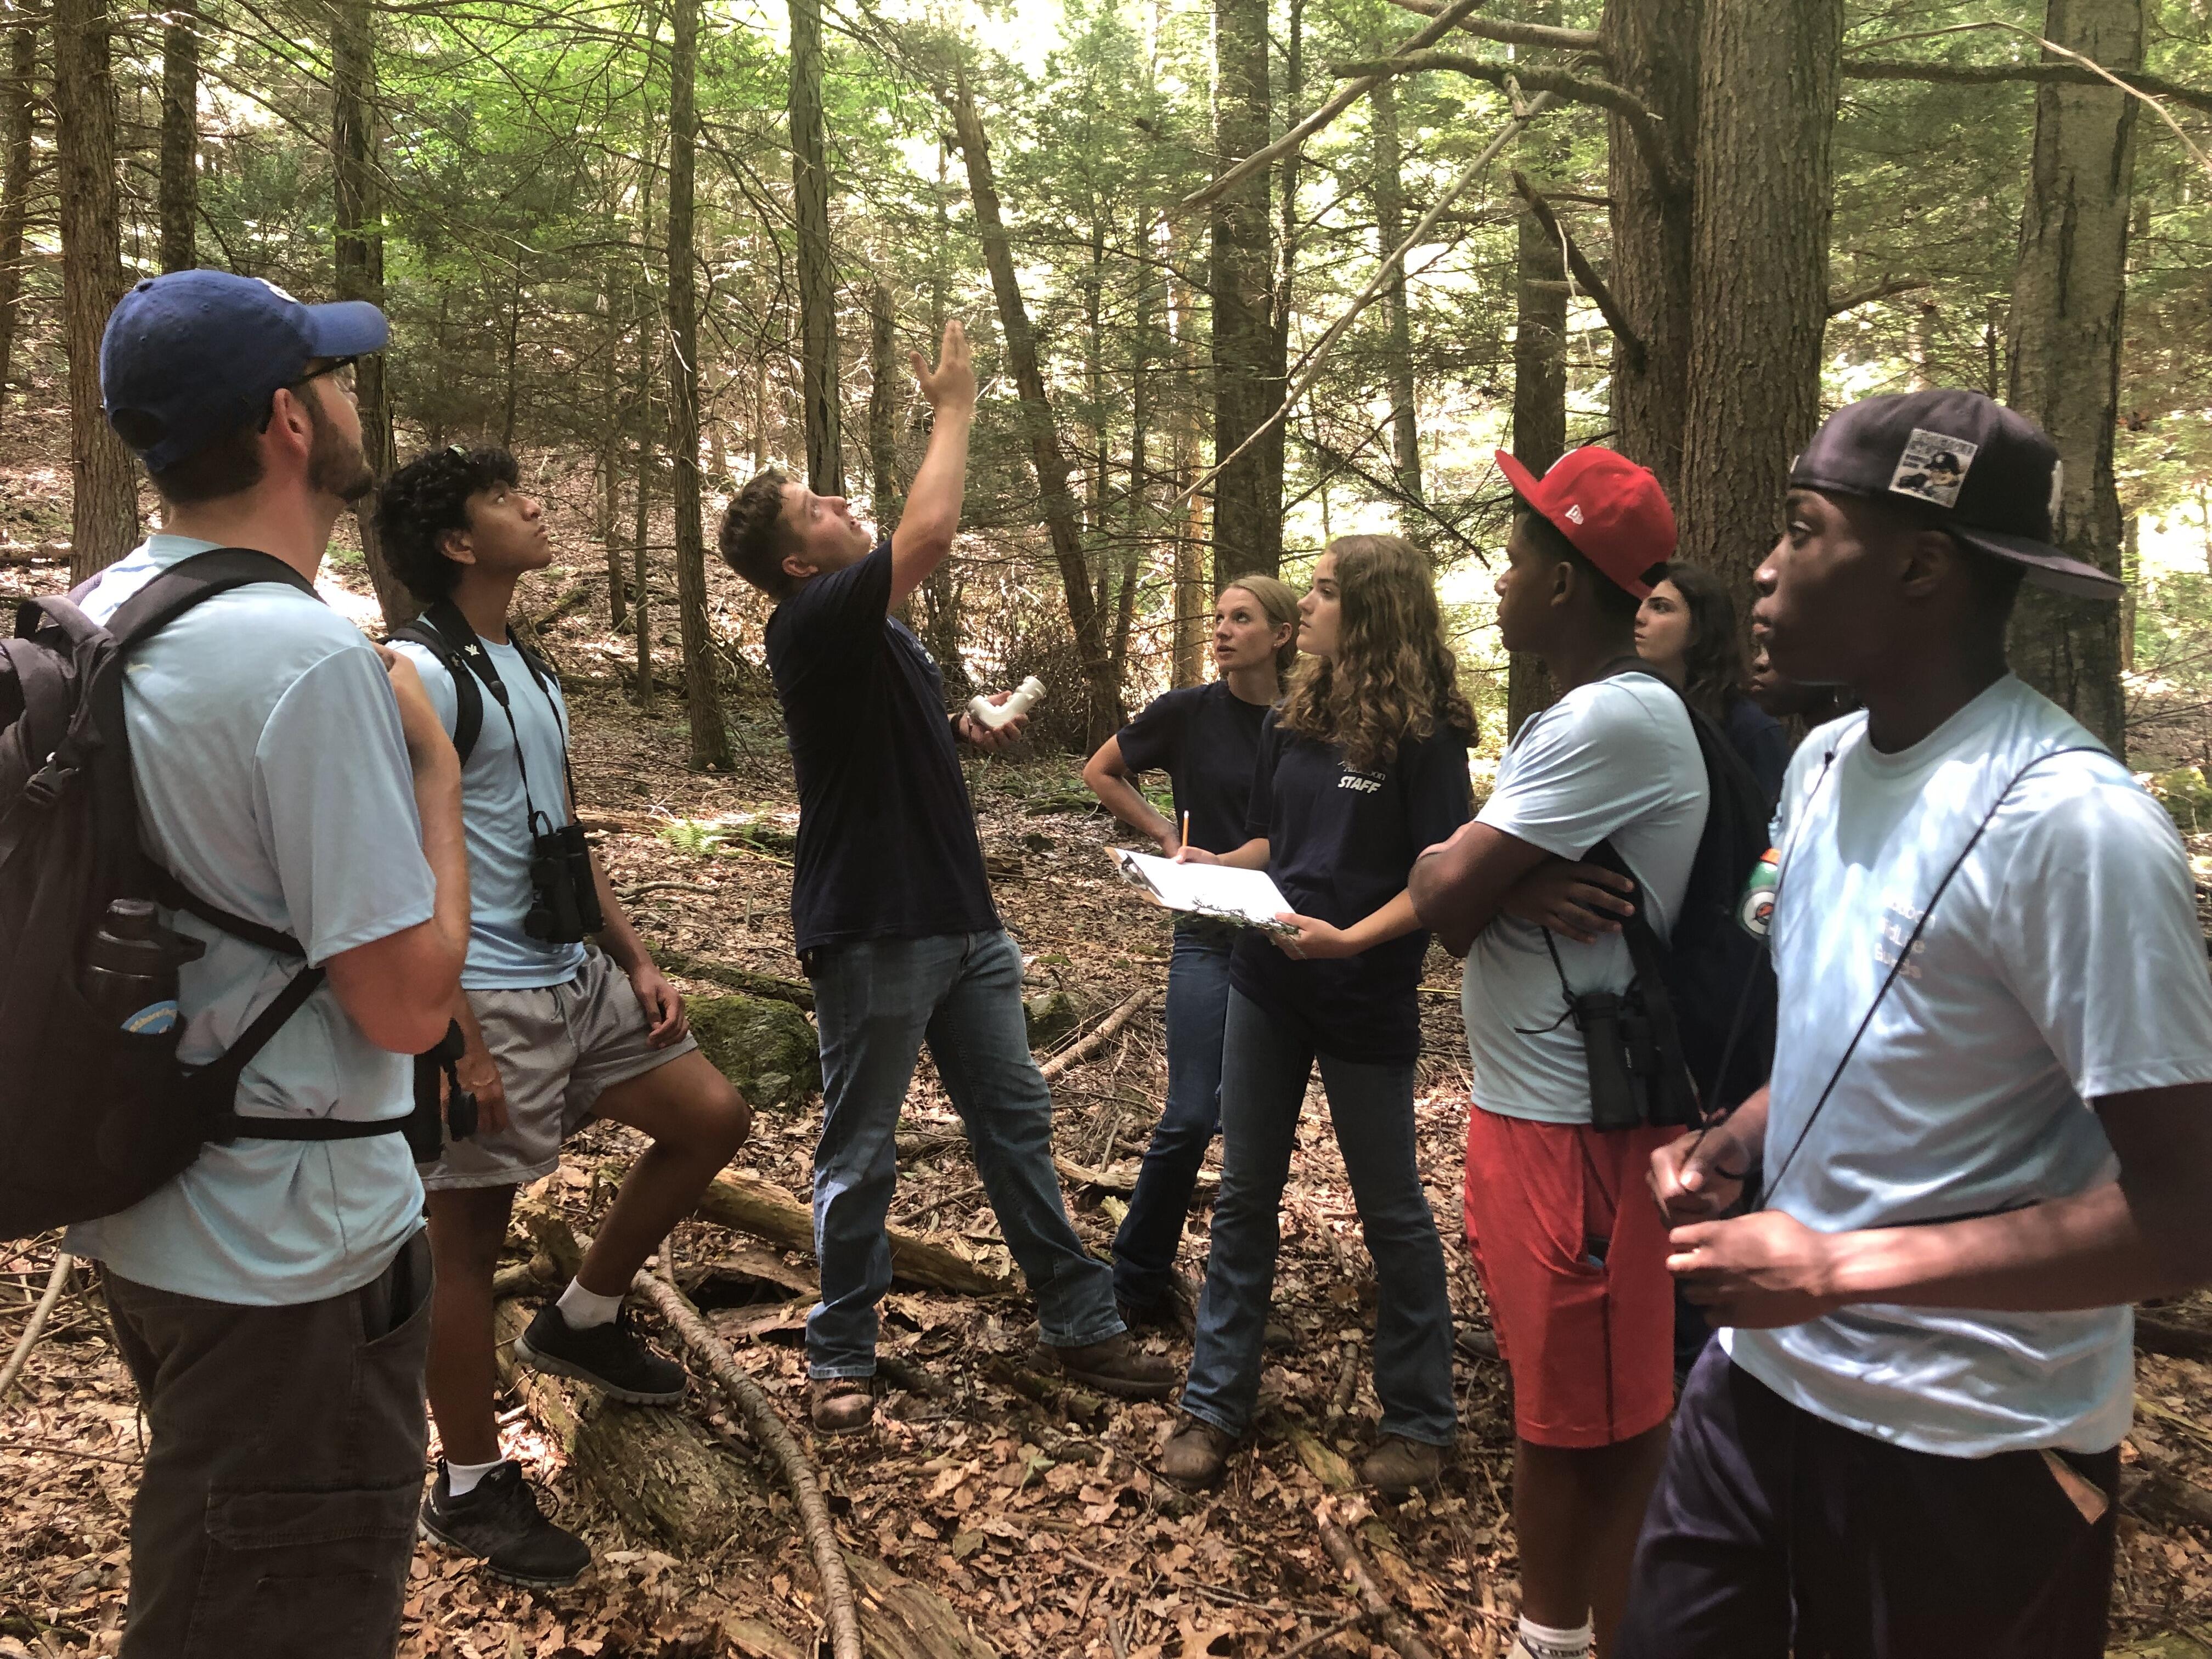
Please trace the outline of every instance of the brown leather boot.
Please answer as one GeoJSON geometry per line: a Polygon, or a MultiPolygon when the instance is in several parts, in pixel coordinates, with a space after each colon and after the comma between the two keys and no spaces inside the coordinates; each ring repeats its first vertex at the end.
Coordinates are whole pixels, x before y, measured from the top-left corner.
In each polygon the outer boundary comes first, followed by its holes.
{"type": "Polygon", "coordinates": [[[1440,1447],[1392,1435],[1383,1437],[1374,1451],[1359,1465],[1359,1480],[1391,1502],[1401,1501],[1414,1492],[1432,1493],[1441,1486],[1443,1452],[1440,1447]]]}
{"type": "Polygon", "coordinates": [[[1158,1466],[1159,1475],[1177,1486],[1190,1491],[1205,1491],[1220,1483],[1229,1453],[1235,1448],[1236,1438],[1211,1424],[1187,1416],[1163,1449],[1158,1466]]]}
{"type": "Polygon", "coordinates": [[[810,1417],[816,1431],[830,1434],[847,1433],[866,1428],[872,1424],[874,1409],[869,1379],[863,1376],[814,1380],[810,1384],[810,1417]]]}
{"type": "Polygon", "coordinates": [[[1178,1368],[1168,1358],[1146,1354],[1124,1331],[1097,1343],[1075,1347],[1045,1346],[1043,1351],[1053,1356],[1068,1378],[1116,1397],[1129,1400],[1158,1400],[1173,1392],[1178,1380],[1178,1368]]]}

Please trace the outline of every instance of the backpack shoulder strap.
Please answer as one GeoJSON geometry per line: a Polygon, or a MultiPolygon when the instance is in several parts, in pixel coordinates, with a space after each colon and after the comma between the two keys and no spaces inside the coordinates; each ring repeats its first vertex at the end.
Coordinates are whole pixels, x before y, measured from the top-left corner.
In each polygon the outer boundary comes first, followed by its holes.
{"type": "Polygon", "coordinates": [[[264,583],[281,583],[318,599],[313,582],[291,566],[267,553],[244,548],[222,548],[192,556],[155,576],[114,611],[106,626],[118,649],[126,651],[210,598],[241,586],[264,583]]]}
{"type": "Polygon", "coordinates": [[[392,630],[389,637],[420,645],[432,653],[454,684],[456,700],[456,718],[453,740],[460,763],[465,766],[481,734],[483,718],[483,696],[477,681],[454,646],[427,617],[419,617],[392,630]]]}

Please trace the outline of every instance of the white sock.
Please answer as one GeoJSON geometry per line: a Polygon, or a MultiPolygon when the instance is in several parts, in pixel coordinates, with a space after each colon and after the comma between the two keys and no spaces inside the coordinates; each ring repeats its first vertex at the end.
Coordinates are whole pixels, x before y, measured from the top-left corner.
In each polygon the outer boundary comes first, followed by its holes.
{"type": "Polygon", "coordinates": [[[1594,1623],[1587,1620],[1577,1629],[1554,1628],[1534,1622],[1524,1616],[1519,1621],[1519,1644],[1534,1659],[1588,1659],[1594,1644],[1594,1623]]]}
{"type": "Polygon", "coordinates": [[[592,1328],[614,1322],[624,1299],[620,1294],[607,1296],[588,1291],[574,1278],[560,1297],[556,1306],[572,1331],[592,1328]]]}
{"type": "Polygon", "coordinates": [[[471,1492],[484,1477],[500,1467],[503,1460],[495,1458],[490,1462],[478,1464],[463,1464],[447,1460],[445,1465],[449,1496],[454,1498],[464,1497],[471,1492]]]}

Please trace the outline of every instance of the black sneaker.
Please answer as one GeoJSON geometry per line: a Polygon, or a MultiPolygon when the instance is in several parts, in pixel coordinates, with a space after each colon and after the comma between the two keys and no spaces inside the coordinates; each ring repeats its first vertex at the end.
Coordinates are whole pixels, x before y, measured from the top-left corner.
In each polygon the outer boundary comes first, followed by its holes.
{"type": "Polygon", "coordinates": [[[514,1461],[503,1461],[462,1498],[452,1498],[447,1462],[441,1458],[435,1480],[419,1512],[418,1529],[423,1537],[481,1560],[490,1577],[532,1588],[554,1588],[573,1583],[591,1563],[591,1549],[581,1539],[548,1521],[539,1511],[538,1497],[514,1461]]]}
{"type": "Polygon", "coordinates": [[[633,1328],[625,1306],[612,1322],[579,1331],[570,1327],[554,1302],[541,1307],[525,1333],[514,1340],[512,1349],[517,1360],[537,1370],[568,1376],[592,1385],[612,1399],[636,1404],[665,1405],[680,1401],[685,1392],[685,1371],[681,1365],[654,1352],[633,1328]]]}

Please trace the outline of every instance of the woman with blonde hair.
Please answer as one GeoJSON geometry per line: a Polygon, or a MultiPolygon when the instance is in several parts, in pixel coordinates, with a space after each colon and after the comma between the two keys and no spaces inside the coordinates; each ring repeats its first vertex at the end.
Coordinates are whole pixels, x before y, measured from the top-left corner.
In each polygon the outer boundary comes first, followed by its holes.
{"type": "MultiPolygon", "coordinates": [[[[1085,769],[1085,781],[1115,816],[1172,857],[1182,847],[1185,825],[1193,846],[1218,851],[1241,845],[1262,723],[1297,654],[1297,596],[1279,580],[1255,574],[1223,588],[1215,605],[1212,647],[1218,679],[1165,692],[1098,749],[1085,769]],[[1135,787],[1137,775],[1164,769],[1171,782],[1176,817],[1164,818],[1135,787]]],[[[1234,927],[1206,918],[1183,915],[1176,920],[1167,994],[1168,1095],[1113,1248],[1115,1289],[1122,1319],[1131,1326],[1192,1322],[1195,1293],[1174,1267],[1183,1224],[1206,1152],[1218,1128],[1222,1044],[1234,927]]]]}
{"type": "Polygon", "coordinates": [[[1372,1376],[1383,1413],[1379,1445],[1361,1466],[1362,1479],[1389,1498],[1435,1488],[1455,1431],[1450,1303],[1440,1239],[1419,1176],[1413,1091],[1419,1042],[1416,988],[1427,942],[1404,888],[1416,855],[1456,831],[1471,812],[1467,757],[1475,720],[1457,684],[1429,566],[1398,537],[1357,535],[1331,542],[1300,605],[1299,647],[1310,659],[1262,732],[1243,844],[1218,856],[1187,847],[1180,857],[1267,870],[1291,903],[1283,933],[1242,933],[1231,957],[1221,1088],[1224,1169],[1181,1425],[1163,1452],[1161,1473],[1188,1487],[1216,1482],[1254,1411],[1279,1238],[1278,1213],[1308,1079],[1317,1062],[1379,1287],[1372,1376]]]}

